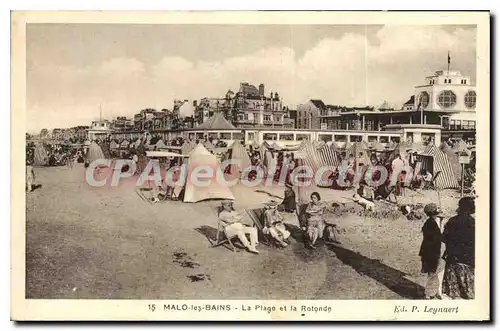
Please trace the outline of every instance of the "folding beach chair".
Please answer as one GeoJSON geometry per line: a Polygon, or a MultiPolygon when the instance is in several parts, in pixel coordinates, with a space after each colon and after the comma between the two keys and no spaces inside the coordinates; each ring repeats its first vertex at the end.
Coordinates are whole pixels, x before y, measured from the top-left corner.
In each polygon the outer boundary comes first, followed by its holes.
{"type": "Polygon", "coordinates": [[[255,227],[257,228],[259,236],[259,241],[268,246],[272,246],[273,242],[270,238],[270,236],[266,235],[263,233],[264,223],[264,215],[265,209],[263,208],[259,208],[255,209],[247,209],[246,211],[248,215],[252,221],[255,227]]]}
{"type": "Polygon", "coordinates": [[[228,244],[229,244],[229,248],[234,252],[240,251],[233,245],[232,241],[234,239],[238,237],[233,237],[229,238],[226,233],[225,230],[225,224],[219,217],[220,212],[222,211],[222,206],[218,206],[214,208],[214,209],[217,219],[217,225],[218,223],[217,230],[216,239],[214,243],[211,243],[211,247],[213,248],[228,244]]]}

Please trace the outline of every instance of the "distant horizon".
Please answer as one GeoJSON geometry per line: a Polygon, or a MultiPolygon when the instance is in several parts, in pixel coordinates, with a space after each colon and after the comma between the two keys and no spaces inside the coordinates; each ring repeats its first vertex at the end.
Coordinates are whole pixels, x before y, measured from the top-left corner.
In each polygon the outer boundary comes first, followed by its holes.
{"type": "Polygon", "coordinates": [[[293,109],[311,99],[320,99],[327,104],[344,105],[348,107],[380,106],[384,101],[398,110],[413,94],[414,86],[421,85],[426,77],[446,68],[448,50],[451,54],[451,70],[460,71],[475,82],[476,74],[476,26],[469,26],[295,25],[147,25],[122,24],[27,24],[27,132],[39,133],[41,129],[66,128],[82,125],[90,125],[91,121],[99,119],[99,107],[103,118],[110,120],[119,116],[132,117],[142,109],[172,109],[174,99],[190,100],[181,110],[181,115],[191,115],[193,101],[208,97],[223,97],[228,90],[238,91],[240,82],[247,82],[253,85],[265,84],[266,94],[277,91],[283,98],[283,104],[293,109]]]}

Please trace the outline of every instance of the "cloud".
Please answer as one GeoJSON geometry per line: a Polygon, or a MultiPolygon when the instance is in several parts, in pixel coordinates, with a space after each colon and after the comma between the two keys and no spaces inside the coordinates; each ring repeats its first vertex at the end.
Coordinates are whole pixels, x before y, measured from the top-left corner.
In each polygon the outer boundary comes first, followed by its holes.
{"type": "Polygon", "coordinates": [[[319,98],[330,104],[359,105],[380,105],[384,100],[399,107],[413,93],[415,85],[423,84],[424,77],[447,66],[447,51],[451,52],[453,68],[475,79],[476,61],[476,29],[446,29],[436,26],[385,26],[379,30],[375,37],[367,39],[363,34],[348,33],[339,38],[328,38],[322,40],[299,57],[291,47],[272,47],[261,49],[254,53],[213,62],[192,62],[182,57],[166,57],[155,63],[143,63],[138,59],[130,57],[115,58],[104,61],[99,65],[79,68],[52,66],[31,67],[28,72],[28,128],[37,131],[43,127],[61,127],[88,123],[99,115],[99,104],[102,108],[104,117],[123,115],[131,116],[143,108],[172,108],[174,99],[189,99],[189,105],[184,105],[182,111],[187,114],[192,112],[192,101],[205,97],[222,97],[228,89],[237,91],[242,80],[257,85],[264,82],[267,93],[279,92],[287,105],[293,107],[312,98],[319,98]]]}

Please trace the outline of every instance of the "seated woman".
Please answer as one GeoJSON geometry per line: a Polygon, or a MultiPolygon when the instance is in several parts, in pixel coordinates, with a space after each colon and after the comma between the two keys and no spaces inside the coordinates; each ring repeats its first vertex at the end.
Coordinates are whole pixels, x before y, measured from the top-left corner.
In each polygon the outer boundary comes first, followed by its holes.
{"type": "Polygon", "coordinates": [[[264,225],[263,232],[265,235],[269,235],[279,243],[283,248],[288,246],[287,240],[290,236],[290,232],[286,230],[286,228],[283,222],[283,217],[277,209],[278,205],[278,201],[272,200],[266,203],[266,209],[264,213],[264,225]]]}
{"type": "Polygon", "coordinates": [[[323,202],[321,202],[321,198],[318,192],[313,192],[310,197],[311,201],[308,205],[305,212],[307,216],[307,225],[306,232],[309,239],[309,248],[315,249],[315,244],[318,238],[322,238],[324,231],[325,227],[325,223],[323,219],[323,214],[325,206],[323,202]]]}

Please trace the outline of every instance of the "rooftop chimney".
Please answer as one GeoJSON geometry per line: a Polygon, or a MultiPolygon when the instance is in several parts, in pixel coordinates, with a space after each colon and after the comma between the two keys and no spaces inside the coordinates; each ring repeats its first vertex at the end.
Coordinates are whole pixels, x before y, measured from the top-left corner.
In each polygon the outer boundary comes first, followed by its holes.
{"type": "Polygon", "coordinates": [[[264,96],[265,92],[265,88],[264,84],[260,84],[259,87],[259,94],[260,96],[264,96]]]}

